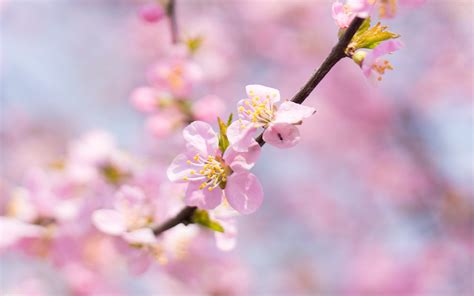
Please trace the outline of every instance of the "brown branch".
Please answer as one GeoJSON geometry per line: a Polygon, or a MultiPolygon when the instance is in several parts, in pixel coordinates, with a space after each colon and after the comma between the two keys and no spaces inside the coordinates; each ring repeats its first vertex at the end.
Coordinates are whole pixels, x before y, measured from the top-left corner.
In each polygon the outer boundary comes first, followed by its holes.
{"type": "MultiPolygon", "coordinates": [[[[351,40],[354,35],[362,24],[364,19],[357,17],[352,21],[350,25],[334,47],[331,52],[316,71],[302,88],[295,95],[291,100],[293,102],[299,104],[303,103],[316,87],[328,73],[333,67],[338,62],[346,56],[345,51],[351,40]]],[[[256,139],[260,146],[262,146],[266,143],[263,139],[263,131],[256,139]]]]}
{"type": "Polygon", "coordinates": [[[176,4],[175,0],[169,0],[169,1],[166,8],[166,12],[169,19],[172,42],[173,44],[177,44],[178,42],[178,28],[176,14],[176,4]]]}
{"type": "MultiPolygon", "coordinates": [[[[318,69],[309,80],[295,96],[290,101],[300,104],[306,99],[337,62],[346,56],[345,50],[364,20],[361,18],[355,18],[334,47],[331,52],[318,69]]],[[[182,210],[173,218],[153,228],[154,235],[158,235],[171,228],[182,223],[186,225],[192,223],[192,217],[197,207],[191,207],[187,206],[182,210]]],[[[263,139],[263,131],[256,139],[260,146],[264,146],[265,142],[263,139]]],[[[171,6],[174,1],[170,0],[170,6],[171,6]]]]}
{"type": "Polygon", "coordinates": [[[151,229],[153,229],[153,233],[157,236],[163,232],[178,225],[182,223],[182,224],[187,225],[193,223],[192,221],[192,217],[194,213],[197,208],[195,207],[191,207],[187,206],[181,210],[176,216],[166,221],[162,224],[156,226],[151,229]]]}

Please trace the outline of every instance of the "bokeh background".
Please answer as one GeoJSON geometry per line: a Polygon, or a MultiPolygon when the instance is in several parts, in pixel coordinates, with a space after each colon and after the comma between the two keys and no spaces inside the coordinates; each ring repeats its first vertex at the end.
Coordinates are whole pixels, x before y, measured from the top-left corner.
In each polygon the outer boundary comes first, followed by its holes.
{"type": "MultiPolygon", "coordinates": [[[[389,58],[395,68],[375,85],[366,80],[355,63],[348,59],[339,63],[305,103],[317,109],[317,113],[301,126],[302,143],[290,150],[279,150],[266,145],[255,170],[265,189],[265,203],[257,213],[239,219],[238,247],[229,254],[245,268],[245,281],[232,284],[246,286],[246,293],[271,295],[322,294],[403,295],[407,293],[422,295],[468,295],[474,293],[474,216],[473,3],[468,0],[436,0],[415,8],[399,3],[396,18],[382,20],[391,30],[400,34],[405,47],[389,58]]],[[[153,24],[144,23],[136,15],[144,1],[86,0],[69,1],[51,0],[0,1],[1,81],[1,186],[20,183],[29,166],[46,166],[64,153],[70,141],[91,129],[104,129],[110,132],[124,149],[169,163],[175,151],[169,151],[179,140],[180,134],[164,139],[153,138],[144,127],[144,116],[132,108],[128,99],[133,89],[145,83],[145,73],[150,64],[160,59],[170,42],[168,23],[164,21],[153,24]]],[[[277,88],[288,100],[303,85],[337,40],[337,28],[330,14],[331,2],[319,0],[305,1],[271,0],[179,1],[176,8],[181,36],[203,35],[204,40],[200,62],[207,80],[194,91],[195,98],[211,93],[223,99],[229,112],[235,112],[235,103],[245,96],[244,87],[248,84],[261,84],[277,88]]],[[[52,296],[69,292],[60,275],[48,262],[26,256],[19,251],[1,254],[1,289],[8,292],[25,278],[33,278],[52,296]]],[[[149,273],[135,278],[124,271],[115,275],[125,292],[137,295],[165,293],[169,285],[164,275],[149,273]]]]}

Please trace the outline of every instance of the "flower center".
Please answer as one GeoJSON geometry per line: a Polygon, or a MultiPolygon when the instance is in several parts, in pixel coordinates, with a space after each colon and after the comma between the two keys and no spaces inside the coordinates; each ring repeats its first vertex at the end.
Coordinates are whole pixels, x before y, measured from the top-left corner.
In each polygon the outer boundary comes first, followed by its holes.
{"type": "Polygon", "coordinates": [[[250,121],[255,124],[255,127],[265,127],[273,120],[276,108],[271,101],[268,94],[265,99],[263,99],[257,96],[253,96],[250,98],[244,100],[244,105],[240,106],[238,110],[240,118],[250,121]]]}
{"type": "Polygon", "coordinates": [[[207,187],[209,191],[211,191],[219,186],[222,188],[226,185],[227,176],[231,173],[230,169],[225,164],[223,160],[220,156],[209,156],[206,158],[202,157],[199,153],[194,156],[192,160],[187,160],[187,164],[196,167],[196,169],[190,171],[189,175],[182,178],[186,181],[203,181],[199,187],[199,189],[203,189],[207,187]]]}
{"type": "Polygon", "coordinates": [[[393,70],[393,66],[386,60],[383,61],[379,63],[374,63],[374,66],[373,64],[372,69],[378,73],[379,75],[377,78],[378,81],[382,80],[382,76],[385,72],[387,70],[393,70]]]}

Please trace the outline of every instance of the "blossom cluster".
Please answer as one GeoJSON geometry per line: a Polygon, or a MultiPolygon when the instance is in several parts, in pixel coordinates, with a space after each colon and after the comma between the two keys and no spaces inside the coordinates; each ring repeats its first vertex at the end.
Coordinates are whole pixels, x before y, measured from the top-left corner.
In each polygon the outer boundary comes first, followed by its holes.
{"type": "MultiPolygon", "coordinates": [[[[168,139],[180,130],[183,136],[158,147],[165,158],[132,154],[118,147],[111,135],[103,131],[92,131],[71,142],[61,157],[43,167],[29,168],[23,180],[14,185],[0,180],[0,226],[3,234],[0,247],[1,255],[18,250],[39,260],[47,259],[65,278],[75,294],[121,294],[105,275],[113,271],[124,269],[135,275],[154,270],[160,272],[159,284],[168,280],[173,294],[245,295],[248,273],[232,251],[237,244],[238,222],[241,216],[255,213],[263,206],[268,211],[258,212],[256,219],[271,213],[282,238],[289,240],[294,238],[284,230],[287,219],[304,225],[301,231],[319,237],[321,233],[339,242],[344,239],[358,241],[366,228],[377,231],[372,220],[381,206],[369,198],[356,201],[364,206],[352,207],[343,199],[337,199],[337,191],[359,195],[382,192],[381,196],[397,196],[407,215],[427,210],[413,201],[439,182],[426,160],[417,165],[398,150],[381,151],[375,148],[387,145],[387,133],[403,133],[397,114],[379,97],[370,96],[345,72],[343,87],[339,84],[324,94],[332,103],[321,101],[317,118],[312,103],[299,104],[284,97],[305,82],[290,73],[312,71],[315,66],[307,60],[322,48],[312,35],[287,29],[291,22],[297,27],[314,21],[312,7],[303,1],[284,1],[268,10],[266,1],[252,2],[229,3],[243,23],[260,24],[253,27],[251,37],[243,34],[234,39],[255,46],[255,54],[265,56],[253,68],[232,57],[233,37],[218,35],[219,23],[205,20],[200,24],[214,32],[207,35],[180,34],[177,43],[171,45],[167,35],[157,37],[163,50],[153,57],[144,85],[131,91],[130,101],[134,108],[146,116],[145,130],[160,139],[168,139]],[[313,152],[314,163],[292,165],[270,162],[272,174],[284,175],[279,186],[270,185],[259,166],[264,143],[285,150],[301,143],[313,152]],[[234,96],[236,89],[246,94],[237,100],[227,121],[220,118],[227,105],[222,98],[234,96]],[[348,180],[348,188],[331,188],[332,176],[343,179],[354,175],[361,180],[348,180]],[[284,71],[279,81],[266,80],[269,65],[284,71]],[[184,210],[191,214],[170,227],[165,227],[184,210]],[[278,89],[258,84],[244,85],[254,80],[265,80],[268,85],[278,85],[278,89]],[[242,83],[228,73],[239,70],[245,75],[242,83]],[[349,105],[344,100],[349,92],[358,103],[349,105]],[[301,169],[301,180],[294,180],[291,175],[301,169]],[[286,198],[274,202],[279,190],[286,198]],[[317,121],[308,134],[307,122],[317,121]],[[296,56],[288,59],[289,52],[296,56]]],[[[342,35],[356,18],[365,19],[344,52],[355,64],[350,65],[371,80],[381,80],[384,73],[394,67],[383,57],[403,47],[398,34],[389,32],[387,26],[371,23],[372,19],[394,17],[399,4],[416,5],[424,1],[394,1],[350,0],[333,4],[332,15],[342,35]]],[[[361,243],[356,250],[343,246],[334,251],[353,255],[347,259],[349,279],[340,285],[364,292],[373,285],[372,276],[397,291],[399,282],[414,284],[407,277],[414,275],[428,282],[437,275],[432,266],[450,276],[452,258],[464,258],[467,248],[455,248],[439,241],[416,264],[399,266],[388,248],[361,243]],[[367,261],[378,273],[367,271],[367,261]]],[[[439,185],[443,227],[464,231],[469,221],[470,206],[456,190],[439,185]],[[458,207],[467,209],[456,217],[458,207]]],[[[283,282],[291,288],[317,286],[307,274],[306,255],[292,254],[298,264],[287,266],[275,277],[280,283],[281,275],[291,274],[293,281],[283,282]]],[[[138,11],[147,29],[166,25],[168,1],[151,1],[138,11]]],[[[333,71],[336,80],[343,74],[333,71]]],[[[467,238],[463,245],[470,246],[471,241],[467,238]]],[[[263,230],[255,226],[257,236],[263,230]]],[[[247,52],[249,60],[256,58],[247,52]]]]}

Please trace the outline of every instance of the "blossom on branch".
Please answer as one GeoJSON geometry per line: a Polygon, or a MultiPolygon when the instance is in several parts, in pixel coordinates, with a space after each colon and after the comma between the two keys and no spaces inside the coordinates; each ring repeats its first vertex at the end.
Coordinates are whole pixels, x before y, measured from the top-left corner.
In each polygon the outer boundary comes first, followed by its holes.
{"type": "Polygon", "coordinates": [[[250,214],[259,208],[263,200],[263,192],[262,187],[256,176],[249,172],[255,163],[260,153],[260,147],[255,141],[248,146],[245,151],[237,151],[232,141],[229,137],[229,145],[224,152],[219,149],[219,141],[218,136],[209,124],[201,121],[194,121],[183,130],[183,135],[186,142],[186,151],[175,158],[167,171],[168,178],[174,182],[187,183],[187,189],[185,195],[185,202],[190,206],[195,206],[205,209],[213,209],[220,205],[223,200],[227,200],[231,207],[242,214],[250,214]]]}
{"type": "Polygon", "coordinates": [[[315,109],[289,101],[285,101],[278,106],[274,103],[280,102],[280,94],[278,90],[268,87],[260,85],[247,85],[246,90],[248,98],[238,101],[238,110],[239,120],[230,125],[228,131],[228,136],[230,140],[236,143],[235,147],[237,150],[244,149],[253,141],[253,137],[257,128],[264,128],[263,138],[266,142],[279,148],[288,148],[292,147],[298,143],[300,139],[299,131],[295,125],[301,124],[302,120],[310,116],[315,113],[315,109]]]}

